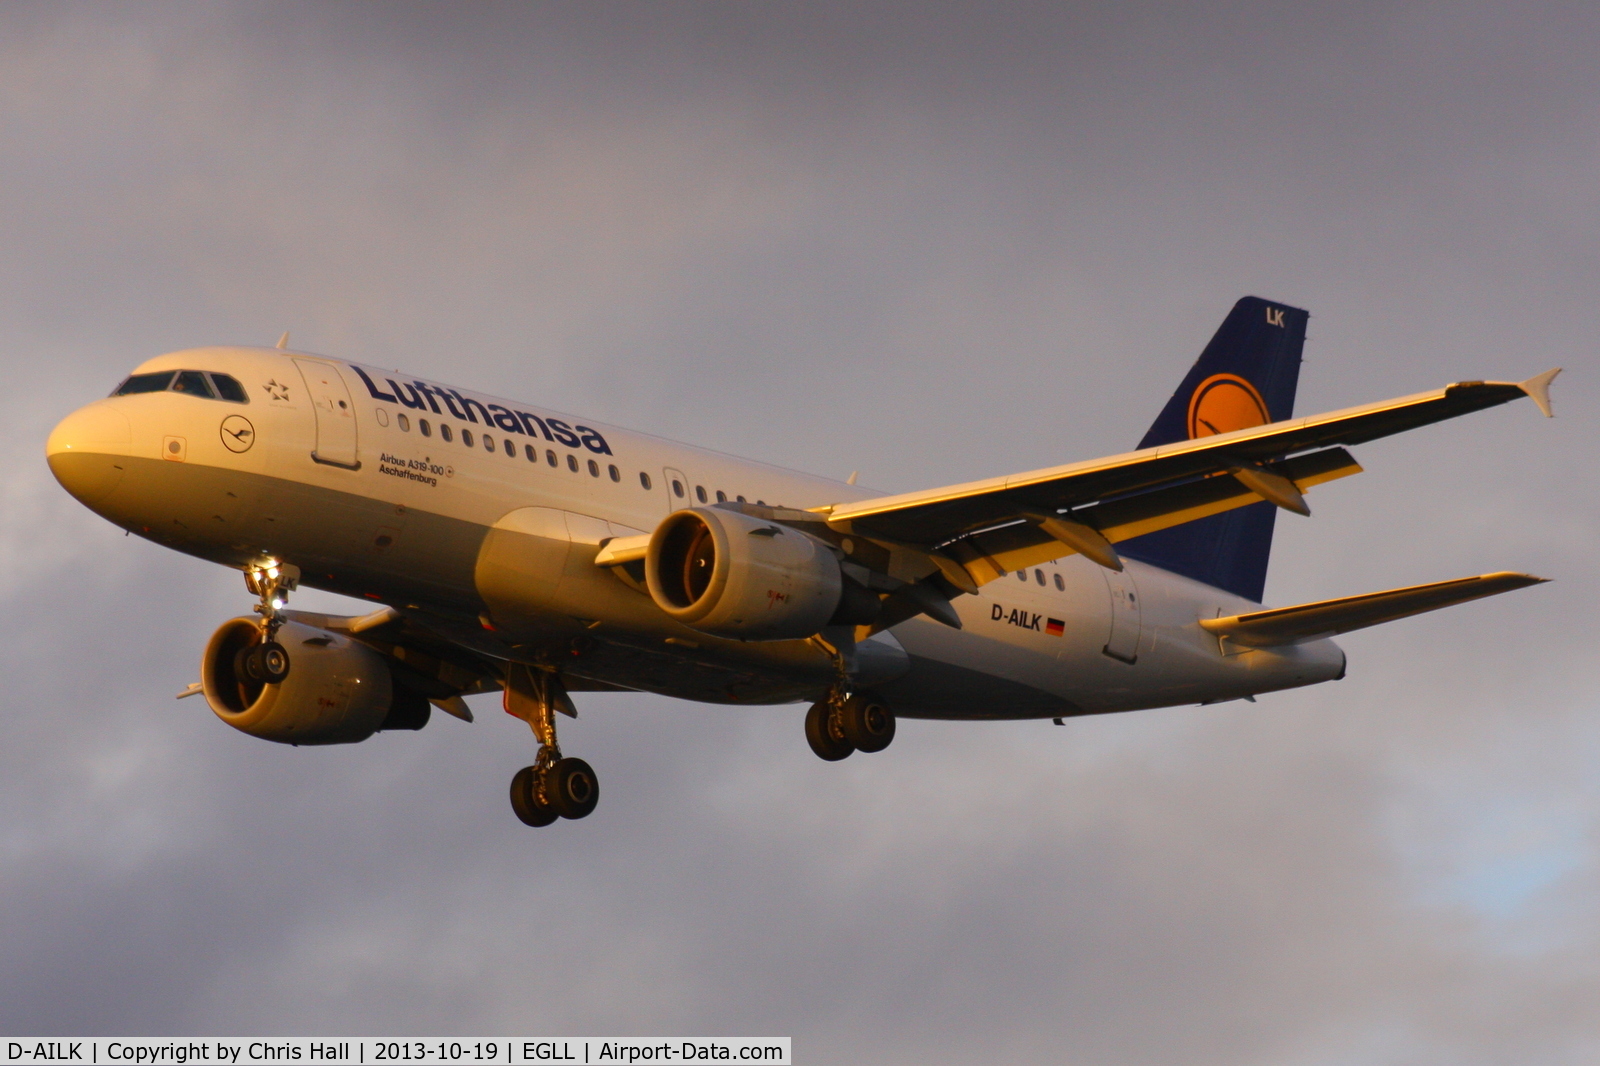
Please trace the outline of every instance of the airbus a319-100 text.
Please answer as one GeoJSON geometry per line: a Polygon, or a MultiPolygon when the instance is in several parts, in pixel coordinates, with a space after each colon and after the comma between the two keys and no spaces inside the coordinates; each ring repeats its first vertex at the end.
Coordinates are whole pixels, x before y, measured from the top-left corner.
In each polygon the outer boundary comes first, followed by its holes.
{"type": "Polygon", "coordinates": [[[595,771],[557,746],[557,714],[575,714],[570,692],[632,690],[729,705],[810,704],[803,730],[815,753],[828,761],[887,748],[900,718],[1043,719],[1238,699],[1343,677],[1346,662],[1334,635],[1534,583],[1529,574],[1497,573],[1275,609],[1261,603],[1276,512],[1307,514],[1307,489],[1360,471],[1349,446],[1528,396],[1548,415],[1552,370],[1517,384],[1477,381],[1310,417],[1291,417],[1308,315],[1297,308],[1248,296],[1233,309],[1135,450],[1121,455],[892,496],[398,373],[286,348],[207,346],[147,360],[111,394],[64,417],[46,445],[53,475],[83,504],[129,532],[244,573],[256,612],[224,622],[206,644],[196,685],[218,718],[255,738],[300,745],[356,743],[381,730],[422,729],[434,708],[471,721],[463,696],[500,690],[507,712],[530,723],[539,753],[512,778],[511,806],[529,826],[588,815],[599,797],[595,771]],[[370,613],[345,617],[289,609],[289,594],[301,584],[374,601],[370,613]]]}

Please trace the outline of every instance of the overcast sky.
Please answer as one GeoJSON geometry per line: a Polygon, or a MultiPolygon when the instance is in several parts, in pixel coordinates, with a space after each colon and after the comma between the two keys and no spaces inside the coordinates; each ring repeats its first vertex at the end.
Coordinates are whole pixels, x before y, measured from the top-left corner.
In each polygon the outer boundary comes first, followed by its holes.
{"type": "Polygon", "coordinates": [[[0,762],[0,1032],[13,1035],[482,1034],[790,1035],[801,1063],[1577,1064],[1600,1058],[1600,778],[1595,347],[1600,324],[1600,17],[1592,4],[696,5],[45,5],[0,7],[0,762]],[[505,785],[535,750],[527,729],[478,697],[479,718],[320,751],[280,747],[226,729],[196,700],[175,703],[215,625],[250,606],[237,574],[124,536],[57,487],[42,458],[49,426],[155,353],[211,343],[293,343],[759,458],[901,491],[1123,451],[1135,443],[1235,299],[1250,292],[1313,312],[1297,411],[1308,413],[1478,378],[1520,379],[1561,364],[1553,422],[1524,402],[1356,449],[1368,472],[1312,493],[1313,519],[1281,518],[1267,598],[1284,604],[1502,569],[1535,571],[1555,583],[1346,637],[1347,680],[1248,702],[1050,723],[904,723],[889,753],[824,765],[804,744],[801,708],[717,709],[648,696],[584,696],[563,745],[597,766],[604,796],[591,819],[531,832],[510,815],[505,785]]]}

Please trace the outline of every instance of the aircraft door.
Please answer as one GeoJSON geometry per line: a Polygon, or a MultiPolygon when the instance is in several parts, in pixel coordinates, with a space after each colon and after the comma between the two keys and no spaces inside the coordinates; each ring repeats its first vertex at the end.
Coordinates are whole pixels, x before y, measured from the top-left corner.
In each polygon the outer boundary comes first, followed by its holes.
{"type": "Polygon", "coordinates": [[[312,457],[315,461],[354,470],[360,467],[357,452],[357,433],[355,411],[347,385],[335,366],[318,361],[294,358],[304,380],[315,411],[317,435],[312,457]]]}
{"type": "Polygon", "coordinates": [[[690,492],[689,480],[682,472],[670,467],[663,468],[664,487],[667,497],[668,513],[694,505],[690,492]]]}
{"type": "Polygon", "coordinates": [[[1100,571],[1106,583],[1111,603],[1111,623],[1107,642],[1103,649],[1104,654],[1131,665],[1136,661],[1141,631],[1141,609],[1136,585],[1130,573],[1101,568],[1100,571]]]}

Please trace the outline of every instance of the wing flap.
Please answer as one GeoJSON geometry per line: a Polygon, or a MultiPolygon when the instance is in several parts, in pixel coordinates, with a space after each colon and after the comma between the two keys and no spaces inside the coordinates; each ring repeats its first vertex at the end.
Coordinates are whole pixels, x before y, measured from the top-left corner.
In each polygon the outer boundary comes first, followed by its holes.
{"type": "Polygon", "coordinates": [[[1280,646],[1324,638],[1540,583],[1548,580],[1523,573],[1498,572],[1487,574],[1221,618],[1200,620],[1199,625],[1229,642],[1246,648],[1280,646]]]}
{"type": "MultiPolygon", "coordinates": [[[[1098,503],[1072,512],[1070,518],[1095,530],[1113,544],[1218,513],[1261,502],[1262,497],[1235,478],[1223,473],[1165,488],[1098,503]]],[[[980,586],[1013,571],[1076,554],[1080,549],[1051,536],[1041,524],[1024,522],[974,534],[947,548],[980,586]]],[[[1292,482],[1300,490],[1360,472],[1362,468],[1345,449],[1333,448],[1268,465],[1267,470],[1292,482]]]]}

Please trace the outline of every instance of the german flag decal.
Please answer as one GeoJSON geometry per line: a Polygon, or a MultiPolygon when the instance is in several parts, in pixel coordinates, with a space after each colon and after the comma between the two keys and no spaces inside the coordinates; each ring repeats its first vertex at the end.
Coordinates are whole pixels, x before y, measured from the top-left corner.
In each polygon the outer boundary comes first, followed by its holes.
{"type": "Polygon", "coordinates": [[[1064,621],[1056,618],[1048,618],[1046,624],[1045,632],[1049,635],[1059,637],[1064,635],[1064,621]]]}

